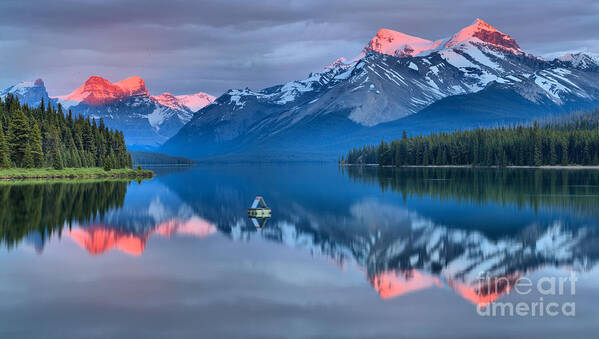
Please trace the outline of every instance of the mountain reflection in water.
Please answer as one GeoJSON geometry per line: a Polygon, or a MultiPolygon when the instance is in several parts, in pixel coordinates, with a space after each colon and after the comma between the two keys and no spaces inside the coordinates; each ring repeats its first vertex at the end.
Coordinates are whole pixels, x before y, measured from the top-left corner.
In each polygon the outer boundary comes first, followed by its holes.
{"type": "Polygon", "coordinates": [[[92,255],[100,255],[114,249],[136,256],[142,255],[152,234],[169,237],[180,235],[203,238],[215,232],[235,240],[250,241],[260,239],[306,250],[315,255],[327,256],[342,265],[356,263],[380,297],[386,299],[429,288],[448,287],[473,304],[485,305],[508,293],[518,279],[546,267],[567,268],[583,274],[594,268],[599,254],[599,173],[592,171],[490,169],[389,169],[351,167],[332,170],[327,166],[285,167],[267,166],[252,168],[230,166],[225,169],[208,166],[164,176],[145,183],[114,182],[72,183],[0,186],[0,240],[10,248],[24,242],[33,243],[41,253],[48,238],[68,236],[92,255]],[[277,212],[263,229],[256,229],[246,217],[247,205],[259,191],[277,212]],[[481,272],[485,272],[495,284],[490,288],[480,285],[481,272]]]}
{"type": "Polygon", "coordinates": [[[194,216],[186,220],[171,219],[151,228],[148,232],[142,233],[131,233],[116,229],[103,225],[92,225],[68,231],[67,235],[93,255],[100,255],[114,248],[128,254],[138,256],[142,254],[145,249],[147,241],[151,235],[155,234],[170,238],[176,235],[181,235],[202,238],[207,236],[216,232],[216,227],[203,219],[194,216]]]}

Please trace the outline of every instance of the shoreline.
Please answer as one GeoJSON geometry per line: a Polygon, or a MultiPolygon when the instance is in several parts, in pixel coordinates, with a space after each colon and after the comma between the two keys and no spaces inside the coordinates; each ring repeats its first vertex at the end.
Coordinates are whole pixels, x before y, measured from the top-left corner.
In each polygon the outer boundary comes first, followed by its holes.
{"type": "Polygon", "coordinates": [[[154,172],[149,170],[125,169],[115,169],[108,171],[98,167],[92,167],[90,168],[67,168],[60,170],[49,168],[38,168],[28,169],[18,168],[0,169],[0,181],[15,181],[31,179],[47,179],[51,180],[58,179],[62,179],[113,178],[128,178],[132,179],[141,178],[153,178],[154,172]]]}
{"type": "Polygon", "coordinates": [[[512,169],[550,169],[557,170],[561,169],[574,170],[583,170],[588,169],[599,170],[599,165],[592,165],[588,166],[582,165],[554,165],[532,166],[495,166],[473,165],[404,165],[400,166],[386,165],[381,166],[377,164],[339,164],[339,166],[344,167],[372,167],[395,168],[488,168],[501,169],[505,168],[512,169]]]}

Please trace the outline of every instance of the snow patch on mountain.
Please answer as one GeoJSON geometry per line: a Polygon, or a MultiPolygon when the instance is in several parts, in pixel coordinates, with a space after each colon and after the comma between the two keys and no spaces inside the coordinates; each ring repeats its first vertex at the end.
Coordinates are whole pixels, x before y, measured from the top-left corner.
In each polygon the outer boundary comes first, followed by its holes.
{"type": "Polygon", "coordinates": [[[162,107],[158,106],[148,115],[146,117],[151,126],[157,131],[161,130],[160,129],[160,126],[168,116],[166,111],[162,107]]]}
{"type": "Polygon", "coordinates": [[[546,71],[542,71],[536,73],[533,77],[535,84],[543,89],[547,93],[550,95],[555,102],[560,103],[562,102],[560,95],[562,93],[568,93],[569,89],[554,78],[550,72],[546,71]]]}
{"type": "Polygon", "coordinates": [[[309,78],[303,81],[297,81],[289,82],[282,86],[280,90],[281,93],[278,98],[275,102],[278,104],[285,104],[294,100],[303,93],[308,92],[313,90],[312,86],[316,79],[314,78],[309,78]]]}

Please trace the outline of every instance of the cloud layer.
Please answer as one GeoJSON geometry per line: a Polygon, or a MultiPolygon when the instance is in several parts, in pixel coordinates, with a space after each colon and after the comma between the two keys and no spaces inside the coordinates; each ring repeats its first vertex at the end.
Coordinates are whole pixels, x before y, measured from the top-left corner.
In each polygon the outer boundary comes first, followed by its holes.
{"type": "Polygon", "coordinates": [[[582,50],[599,52],[599,3],[590,0],[560,1],[490,1],[468,0],[457,3],[442,1],[273,0],[242,1],[238,0],[168,1],[144,0],[116,1],[79,1],[57,0],[50,2],[42,0],[20,1],[4,0],[0,4],[0,65],[3,75],[0,79],[0,89],[18,82],[43,77],[52,95],[65,94],[75,89],[91,75],[100,75],[114,82],[135,74],[144,78],[150,91],[155,94],[165,91],[182,94],[204,91],[217,95],[230,88],[261,88],[304,77],[310,72],[319,70],[340,56],[351,57],[357,55],[379,28],[388,28],[429,39],[439,39],[450,35],[479,17],[514,37],[523,49],[537,55],[553,55],[568,51],[582,50]]]}

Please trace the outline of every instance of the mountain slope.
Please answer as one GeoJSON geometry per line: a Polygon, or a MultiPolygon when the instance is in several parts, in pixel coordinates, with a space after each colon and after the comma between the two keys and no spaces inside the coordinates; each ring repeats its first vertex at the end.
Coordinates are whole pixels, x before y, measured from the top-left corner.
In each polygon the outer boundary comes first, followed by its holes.
{"type": "Polygon", "coordinates": [[[434,42],[389,30],[380,30],[365,48],[360,58],[352,63],[335,62],[321,73],[313,73],[306,79],[255,91],[249,90],[230,90],[203,109],[161,148],[165,152],[197,158],[242,153],[255,158],[268,151],[269,157],[293,153],[303,153],[310,157],[318,153],[324,158],[335,158],[339,150],[353,143],[379,141],[384,137],[398,137],[403,129],[415,132],[421,132],[525,122],[550,114],[561,114],[577,108],[592,107],[599,101],[599,60],[585,55],[574,55],[550,61],[523,52],[515,40],[478,18],[474,23],[448,38],[434,42]]]}

